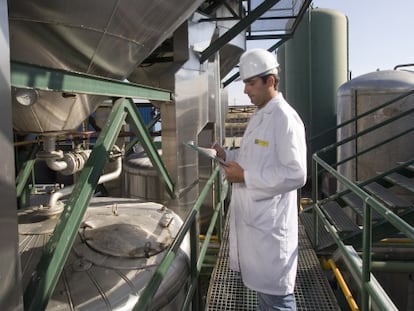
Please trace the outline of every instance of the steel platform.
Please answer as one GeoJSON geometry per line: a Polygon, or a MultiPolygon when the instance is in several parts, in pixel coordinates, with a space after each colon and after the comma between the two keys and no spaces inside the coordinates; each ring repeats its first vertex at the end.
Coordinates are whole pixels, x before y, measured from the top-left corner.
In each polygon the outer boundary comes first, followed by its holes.
{"type": "MultiPolygon", "coordinates": [[[[218,256],[217,261],[210,279],[205,308],[206,311],[247,311],[256,310],[257,304],[257,297],[255,292],[245,287],[241,279],[240,274],[229,269],[228,234],[228,220],[226,222],[223,239],[218,256]]],[[[298,270],[296,284],[295,295],[297,302],[297,310],[341,310],[315,253],[307,236],[303,225],[299,222],[299,247],[298,270]]]]}

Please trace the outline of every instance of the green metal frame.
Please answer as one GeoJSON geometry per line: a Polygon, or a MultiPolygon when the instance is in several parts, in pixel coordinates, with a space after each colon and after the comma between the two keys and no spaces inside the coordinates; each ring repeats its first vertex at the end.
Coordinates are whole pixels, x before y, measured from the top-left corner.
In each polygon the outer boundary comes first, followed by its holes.
{"type": "Polygon", "coordinates": [[[180,229],[174,241],[168,249],[165,256],[158,267],[133,309],[135,311],[141,311],[148,310],[153,297],[157,291],[161,283],[173,261],[185,237],[189,232],[191,254],[190,263],[190,270],[191,282],[183,305],[180,310],[187,310],[192,302],[192,310],[199,310],[199,302],[197,293],[198,289],[198,279],[212,235],[215,226],[217,221],[222,221],[223,215],[223,205],[229,188],[228,183],[220,178],[220,168],[217,166],[204,187],[201,193],[180,229]],[[197,216],[205,200],[208,196],[210,190],[215,184],[219,184],[220,192],[219,199],[211,219],[210,223],[198,257],[198,242],[196,224],[197,226],[197,216]]]}
{"type": "MultiPolygon", "coordinates": [[[[372,240],[378,237],[373,229],[378,226],[379,231],[386,229],[387,232],[393,229],[403,233],[410,239],[414,239],[414,228],[410,223],[414,216],[412,209],[401,215],[396,214],[371,195],[360,188],[370,182],[375,178],[356,184],[337,172],[334,167],[395,139],[412,131],[412,128],[404,131],[376,145],[361,151],[343,161],[333,164],[326,163],[319,155],[377,129],[385,125],[398,120],[414,111],[410,109],[343,140],[322,149],[312,155],[312,198],[314,203],[311,207],[314,216],[312,244],[317,248],[319,239],[318,234],[319,221],[321,221],[334,240],[345,260],[352,269],[351,273],[355,276],[362,290],[362,310],[371,310],[372,299],[383,310],[397,310],[397,308],[376,280],[371,271],[380,269],[384,272],[387,267],[400,271],[413,268],[413,264],[374,262],[372,260],[372,240]],[[345,244],[358,245],[361,241],[360,234],[345,238],[341,238],[336,229],[330,222],[321,207],[326,202],[337,199],[346,192],[353,192],[363,200],[364,213],[362,239],[362,261],[352,246],[345,244]],[[318,178],[322,171],[326,171],[348,189],[319,201],[318,178]],[[372,220],[372,208],[385,219],[382,223],[373,225],[372,220]]],[[[318,137],[330,131],[340,128],[412,94],[414,89],[370,110],[318,135],[318,137]]],[[[389,171],[379,174],[376,178],[412,164],[414,160],[410,160],[389,171]]]]}
{"type": "Polygon", "coordinates": [[[40,144],[37,144],[33,145],[30,153],[27,158],[24,162],[16,178],[16,194],[17,198],[20,198],[26,186],[28,180],[32,172],[36,159],[36,154],[40,149],[40,144]]]}
{"type": "MultiPolygon", "coordinates": [[[[171,197],[175,197],[173,182],[166,169],[143,121],[130,97],[165,101],[169,101],[173,98],[171,92],[163,90],[82,74],[12,62],[11,66],[12,80],[12,86],[22,88],[33,88],[48,91],[57,91],[109,96],[116,98],[113,108],[100,134],[75,186],[72,194],[61,215],[60,220],[45,247],[39,262],[24,293],[25,310],[44,310],[50,298],[57,283],[75,239],[81,222],[113,146],[125,121],[129,123],[155,168],[164,180],[167,191],[171,197]]],[[[27,180],[32,162],[29,161],[18,184],[23,185],[23,179],[27,180]]]]}
{"type": "Polygon", "coordinates": [[[46,91],[55,91],[73,93],[80,93],[92,95],[98,95],[112,97],[118,97],[137,98],[162,101],[172,101],[172,93],[166,90],[130,83],[126,83],[121,81],[80,73],[73,72],[16,62],[11,62],[11,83],[13,87],[32,89],[33,88],[46,91]]]}
{"type": "Polygon", "coordinates": [[[315,154],[313,155],[312,170],[313,174],[312,183],[313,184],[318,182],[318,166],[321,166],[350,190],[359,196],[364,201],[364,215],[362,258],[362,265],[360,266],[355,256],[356,253],[352,247],[346,246],[337,232],[335,227],[331,224],[320,207],[321,202],[317,200],[317,196],[314,197],[316,202],[312,207],[315,216],[314,221],[314,234],[312,241],[316,247],[318,244],[318,238],[317,234],[318,220],[321,220],[331,235],[334,239],[346,261],[350,263],[354,273],[358,276],[362,291],[362,310],[371,310],[371,298],[384,310],[398,310],[398,309],[379,284],[372,281],[375,279],[371,273],[372,233],[372,223],[371,219],[372,209],[376,211],[395,227],[410,238],[414,240],[414,228],[408,223],[395,214],[373,197],[344,176],[340,174],[315,154]]]}
{"type": "MultiPolygon", "coordinates": [[[[215,53],[220,50],[223,46],[229,42],[246,29],[254,22],[258,19],[267,11],[277,4],[281,0],[265,0],[253,10],[248,9],[249,11],[247,15],[239,20],[235,25],[218,38],[209,46],[205,50],[201,52],[200,59],[200,63],[202,63],[215,53]]],[[[295,31],[298,25],[309,6],[312,0],[307,0],[303,2],[300,11],[297,16],[292,16],[295,20],[292,29],[291,33],[287,34],[272,34],[260,36],[252,36],[247,39],[257,40],[270,39],[274,40],[277,39],[281,39],[285,40],[291,37],[295,31]]],[[[285,16],[280,18],[286,18],[285,16]]]]}
{"type": "Polygon", "coordinates": [[[143,146],[154,166],[165,179],[167,190],[174,197],[174,186],[148,134],[143,121],[137,112],[132,101],[122,98],[116,100],[112,111],[88,159],[71,196],[50,239],[47,243],[44,251],[35,272],[26,289],[24,294],[25,310],[43,310],[46,306],[48,301],[54,290],[77,234],[78,229],[103,170],[104,166],[126,118],[129,118],[130,124],[135,127],[135,133],[139,136],[143,146]]]}

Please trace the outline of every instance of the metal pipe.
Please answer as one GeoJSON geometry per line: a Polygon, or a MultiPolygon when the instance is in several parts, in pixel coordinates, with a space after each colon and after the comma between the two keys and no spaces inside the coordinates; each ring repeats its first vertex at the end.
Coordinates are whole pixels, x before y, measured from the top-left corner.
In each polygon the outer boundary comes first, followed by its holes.
{"type": "Polygon", "coordinates": [[[357,284],[361,288],[366,289],[370,296],[378,306],[387,306],[387,310],[398,310],[398,309],[376,279],[375,276],[371,275],[370,282],[366,283],[362,283],[362,261],[360,257],[352,246],[346,245],[343,243],[337,232],[337,229],[332,225],[331,225],[318,205],[318,202],[314,206],[315,211],[316,211],[323,222],[326,228],[329,232],[337,244],[343,259],[348,268],[357,284]]]}
{"type": "Polygon", "coordinates": [[[362,200],[377,212],[390,223],[395,227],[412,239],[414,239],[414,228],[408,223],[391,211],[379,201],[370,195],[347,178],[339,173],[324,161],[315,153],[312,157],[314,161],[317,161],[325,170],[333,175],[339,181],[343,184],[350,190],[360,197],[362,200]]]}
{"type": "MultiPolygon", "coordinates": [[[[98,181],[98,184],[100,184],[113,180],[117,178],[121,175],[122,169],[122,159],[121,157],[117,157],[116,161],[116,165],[115,169],[111,172],[101,176],[100,177],[98,181]]],[[[54,193],[50,196],[49,203],[49,207],[52,208],[56,206],[59,199],[60,199],[66,196],[70,195],[75,187],[75,185],[70,185],[54,193]]],[[[117,146],[118,150],[120,149],[117,146]]]]}
{"type": "Polygon", "coordinates": [[[400,261],[372,261],[371,264],[371,270],[374,271],[386,272],[401,273],[413,273],[414,271],[414,264],[412,261],[408,262],[400,261]]]}
{"type": "MultiPolygon", "coordinates": [[[[194,294],[196,287],[197,289],[198,278],[209,246],[210,241],[212,237],[216,222],[223,208],[223,203],[228,191],[228,184],[226,181],[220,195],[220,199],[213,214],[211,218],[210,224],[206,234],[205,238],[201,247],[200,253],[198,257],[196,269],[196,274],[192,281],[190,288],[189,288],[187,296],[183,306],[181,310],[188,310],[191,301],[190,299],[194,294]]],[[[216,170],[220,169],[217,166],[216,170]]],[[[212,173],[216,175],[216,172],[212,173]]]]}
{"type": "Polygon", "coordinates": [[[67,162],[63,160],[49,159],[45,161],[48,167],[51,169],[55,171],[60,171],[65,170],[68,166],[67,162]]]}
{"type": "Polygon", "coordinates": [[[351,291],[350,291],[348,286],[342,275],[341,271],[338,268],[332,258],[328,260],[324,259],[324,260],[329,268],[331,269],[335,276],[342,291],[351,310],[354,311],[359,310],[359,308],[355,300],[352,295],[351,291]]]}

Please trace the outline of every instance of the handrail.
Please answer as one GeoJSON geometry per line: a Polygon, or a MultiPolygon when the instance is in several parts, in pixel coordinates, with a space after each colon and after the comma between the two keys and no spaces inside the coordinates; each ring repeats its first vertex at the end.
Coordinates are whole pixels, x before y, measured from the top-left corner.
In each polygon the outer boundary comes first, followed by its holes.
{"type": "Polygon", "coordinates": [[[414,108],[405,111],[397,115],[374,125],[368,128],[348,137],[338,142],[337,142],[319,150],[318,153],[322,153],[325,152],[349,142],[359,137],[369,133],[388,124],[408,115],[413,112],[414,112],[414,108]]]}
{"type": "MultiPolygon", "coordinates": [[[[414,228],[409,224],[402,219],[397,215],[391,211],[379,201],[365,191],[357,185],[328,165],[327,163],[317,156],[317,152],[313,156],[316,166],[314,164],[313,168],[316,168],[317,164],[321,165],[323,167],[338,180],[349,189],[354,193],[360,197],[367,206],[370,206],[398,229],[409,237],[409,238],[414,239],[414,228]]],[[[315,196],[314,202],[318,202],[315,196]]]]}
{"type": "MultiPolygon", "coordinates": [[[[322,221],[325,227],[333,238],[350,270],[359,283],[362,293],[362,310],[370,310],[371,300],[383,310],[397,310],[397,308],[371,273],[372,267],[371,249],[372,245],[372,209],[411,240],[414,236],[414,227],[408,223],[367,192],[363,190],[363,186],[392,172],[412,164],[414,160],[408,161],[389,171],[381,173],[374,177],[358,183],[354,183],[335,169],[338,165],[342,164],[388,143],[413,131],[414,127],[405,130],[363,150],[359,150],[355,154],[333,164],[328,164],[319,155],[372,132],[385,125],[398,120],[414,112],[414,108],[411,108],[350,136],[342,140],[327,146],[314,153],[312,157],[312,198],[314,203],[311,207],[314,217],[312,241],[316,248],[318,244],[318,222],[322,221]],[[363,201],[364,214],[362,234],[362,259],[351,246],[345,245],[334,225],[330,223],[329,218],[321,207],[326,202],[337,199],[348,192],[353,192],[363,201]],[[323,199],[319,200],[318,195],[318,178],[322,170],[326,171],[346,188],[340,192],[323,199]]],[[[341,124],[324,132],[325,133],[338,129],[389,105],[414,93],[414,89],[403,94],[341,124]]]]}
{"type": "MultiPolygon", "coordinates": [[[[315,204],[313,205],[315,226],[313,241],[314,245],[318,245],[316,230],[317,224],[317,219],[321,219],[327,229],[333,238],[335,242],[341,251],[341,253],[351,265],[352,269],[357,272],[359,280],[362,285],[362,310],[369,310],[369,300],[372,299],[385,310],[398,310],[391,300],[379,284],[373,282],[374,277],[371,274],[371,230],[372,226],[371,217],[371,207],[401,231],[410,237],[414,237],[414,229],[407,223],[358,186],[335,170],[314,153],[312,169],[317,171],[318,164],[325,168],[331,174],[345,185],[349,189],[359,196],[363,201],[365,214],[363,231],[362,270],[358,265],[354,256],[342,241],[335,227],[329,221],[319,206],[318,200],[314,200],[315,204]]],[[[313,172],[313,176],[318,176],[317,172],[313,172]]]]}
{"type": "MultiPolygon", "coordinates": [[[[333,131],[335,131],[341,128],[370,114],[388,106],[398,101],[399,100],[414,94],[414,89],[411,90],[396,97],[365,112],[351,118],[334,127],[329,128],[308,139],[308,143],[310,143],[319,138],[333,131]]],[[[337,146],[331,146],[333,147],[331,148],[335,147],[337,146]]]]}
{"type": "MultiPolygon", "coordinates": [[[[176,256],[176,254],[184,239],[190,230],[190,243],[192,244],[191,249],[195,248],[196,239],[194,239],[195,230],[191,230],[196,224],[196,217],[211,187],[212,187],[216,180],[220,180],[219,176],[220,168],[221,167],[217,166],[209,179],[203,189],[189,214],[178,232],[176,237],[166,252],[165,256],[156,270],[133,309],[134,311],[138,311],[148,310],[151,301],[173,261],[176,256]]],[[[225,182],[219,197],[220,201],[217,205],[199,255],[197,261],[190,260],[191,272],[191,283],[190,288],[187,292],[186,298],[184,302],[182,310],[186,310],[197,287],[197,281],[205,255],[207,246],[210,241],[215,223],[222,210],[222,202],[223,202],[228,190],[228,186],[226,182],[225,182]]],[[[192,255],[190,259],[194,259],[192,255]]]]}

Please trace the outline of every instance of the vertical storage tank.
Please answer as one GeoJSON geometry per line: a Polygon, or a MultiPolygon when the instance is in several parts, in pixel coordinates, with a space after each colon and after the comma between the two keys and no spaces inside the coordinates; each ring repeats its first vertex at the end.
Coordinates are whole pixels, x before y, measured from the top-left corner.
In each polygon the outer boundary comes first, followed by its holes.
{"type": "MultiPolygon", "coordinates": [[[[284,87],[287,100],[300,114],[305,124],[308,139],[336,125],[336,96],[337,88],[348,80],[348,22],[346,16],[339,12],[329,9],[318,9],[310,9],[306,14],[291,40],[284,45],[284,50],[278,51],[278,59],[286,80],[284,87]]],[[[313,153],[325,146],[335,142],[336,136],[334,130],[330,135],[314,141],[309,144],[309,154],[313,153]]],[[[328,161],[335,161],[335,153],[328,155],[328,161]]]]}
{"type": "Polygon", "coordinates": [[[278,89],[282,94],[286,94],[286,78],[285,71],[286,67],[285,62],[286,58],[285,51],[285,45],[282,45],[278,48],[277,53],[277,60],[279,64],[279,76],[280,80],[278,85],[278,89]]]}
{"type": "MultiPolygon", "coordinates": [[[[404,94],[414,88],[414,73],[406,71],[398,71],[389,70],[385,71],[378,71],[359,76],[342,85],[338,90],[338,123],[342,123],[404,94]]],[[[343,164],[338,167],[339,172],[353,181],[364,180],[373,176],[379,172],[388,170],[396,166],[397,162],[404,162],[414,157],[414,133],[411,132],[399,138],[343,164]]],[[[411,128],[414,123],[414,116],[410,114],[396,121],[392,122],[376,130],[361,137],[356,141],[352,141],[343,145],[338,148],[338,161],[345,159],[378,143],[411,128]]],[[[414,95],[410,95],[370,114],[338,130],[338,140],[342,140],[388,119],[398,115],[414,106],[414,95]]]]}

